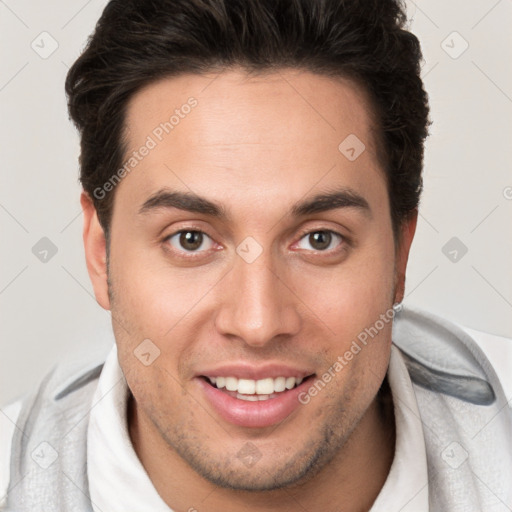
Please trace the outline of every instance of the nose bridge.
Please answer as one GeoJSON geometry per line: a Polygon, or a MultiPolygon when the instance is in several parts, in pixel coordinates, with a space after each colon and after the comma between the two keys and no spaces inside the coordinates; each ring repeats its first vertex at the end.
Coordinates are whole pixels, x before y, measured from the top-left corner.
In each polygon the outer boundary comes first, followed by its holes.
{"type": "Polygon", "coordinates": [[[224,298],[221,309],[217,317],[217,327],[222,334],[229,335],[234,335],[242,339],[245,343],[255,346],[262,346],[272,341],[277,335],[292,334],[298,331],[300,324],[300,320],[293,301],[293,295],[280,281],[275,272],[271,253],[265,251],[253,260],[244,258],[243,252],[236,255],[233,268],[230,274],[230,279],[226,283],[227,288],[223,294],[224,298]]]}

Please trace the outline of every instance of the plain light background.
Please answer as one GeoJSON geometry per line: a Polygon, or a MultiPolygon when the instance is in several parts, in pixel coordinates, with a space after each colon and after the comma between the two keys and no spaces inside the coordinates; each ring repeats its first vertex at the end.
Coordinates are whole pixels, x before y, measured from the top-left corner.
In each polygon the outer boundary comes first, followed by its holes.
{"type": "MultiPolygon", "coordinates": [[[[63,85],[68,68],[77,58],[107,1],[47,0],[0,0],[0,292],[0,403],[6,403],[32,388],[54,364],[70,354],[84,353],[111,342],[109,314],[96,304],[86,270],[81,239],[82,217],[79,203],[78,164],[78,137],[68,119],[63,85]],[[43,263],[32,250],[44,236],[51,240],[58,252],[43,263]]],[[[425,186],[417,234],[414,242],[407,279],[406,303],[427,309],[472,328],[512,338],[512,71],[509,64],[512,60],[512,3],[508,0],[449,2],[442,0],[407,2],[412,29],[422,43],[425,60],[422,73],[430,99],[433,124],[426,147],[425,186]]]]}

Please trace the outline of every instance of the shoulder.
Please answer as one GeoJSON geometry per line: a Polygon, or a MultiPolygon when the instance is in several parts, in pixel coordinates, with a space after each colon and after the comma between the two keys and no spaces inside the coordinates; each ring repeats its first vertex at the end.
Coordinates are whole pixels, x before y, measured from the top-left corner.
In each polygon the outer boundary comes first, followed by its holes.
{"type": "Polygon", "coordinates": [[[512,503],[512,466],[510,456],[512,452],[512,410],[510,406],[510,377],[506,374],[511,362],[511,340],[466,328],[427,312],[406,308],[397,314],[393,327],[393,343],[398,347],[411,379],[422,425],[429,475],[429,493],[431,507],[436,510],[474,510],[475,503],[480,504],[478,510],[494,510],[497,498],[503,503],[512,503]],[[498,491],[489,494],[491,487],[498,491]]]}
{"type": "Polygon", "coordinates": [[[0,408],[0,508],[5,504],[11,476],[11,462],[13,447],[17,446],[16,438],[20,441],[20,434],[26,430],[27,425],[30,425],[29,430],[34,426],[34,413],[37,417],[43,416],[42,420],[51,431],[53,421],[56,425],[65,416],[64,409],[75,407],[79,408],[88,407],[87,403],[83,402],[83,391],[89,389],[87,396],[91,395],[96,386],[96,382],[101,374],[108,352],[114,350],[111,346],[95,351],[85,358],[76,354],[56,366],[43,379],[38,387],[18,400],[0,408]]]}
{"type": "Polygon", "coordinates": [[[464,326],[460,326],[474,341],[481,349],[493,367],[500,381],[506,396],[512,397],[512,339],[505,337],[485,332],[475,330],[464,326]]]}
{"type": "Polygon", "coordinates": [[[393,327],[393,342],[400,350],[405,360],[412,378],[417,384],[437,392],[452,396],[471,403],[486,405],[492,403],[496,398],[496,393],[502,397],[511,395],[509,369],[512,361],[512,340],[502,337],[470,329],[428,312],[404,306],[395,316],[393,327]]]}
{"type": "Polygon", "coordinates": [[[12,439],[16,428],[19,414],[23,403],[22,399],[0,408],[0,508],[4,505],[9,484],[10,470],[10,459],[12,439]]]}

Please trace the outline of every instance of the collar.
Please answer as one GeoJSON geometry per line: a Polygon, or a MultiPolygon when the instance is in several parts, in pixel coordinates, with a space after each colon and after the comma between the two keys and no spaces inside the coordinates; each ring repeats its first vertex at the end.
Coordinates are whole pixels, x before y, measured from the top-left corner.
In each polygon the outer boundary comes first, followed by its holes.
{"type": "Polygon", "coordinates": [[[90,414],[87,443],[87,467],[90,495],[94,512],[124,512],[128,510],[150,510],[154,512],[172,512],[158,494],[134,449],[129,436],[127,421],[127,405],[129,393],[127,384],[118,362],[116,345],[114,345],[105,362],[93,401],[93,407],[90,414]]]}
{"type": "Polygon", "coordinates": [[[402,355],[397,347],[392,345],[390,360],[387,376],[393,400],[395,419],[396,436],[395,453],[389,475],[370,512],[429,512],[427,461],[422,422],[411,380],[402,355]]]}

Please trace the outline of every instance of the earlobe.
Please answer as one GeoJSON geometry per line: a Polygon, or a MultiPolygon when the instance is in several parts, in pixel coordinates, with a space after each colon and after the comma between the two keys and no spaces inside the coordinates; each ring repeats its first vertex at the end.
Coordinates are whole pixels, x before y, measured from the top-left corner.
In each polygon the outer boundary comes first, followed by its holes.
{"type": "Polygon", "coordinates": [[[107,272],[106,238],[102,227],[99,221],[96,210],[92,201],[86,192],[82,192],[80,200],[83,211],[84,220],[83,229],[83,239],[87,268],[93,287],[96,299],[100,306],[107,310],[110,310],[110,302],[108,293],[107,272]]]}
{"type": "Polygon", "coordinates": [[[405,279],[408,259],[412,242],[415,234],[417,222],[418,211],[416,209],[409,214],[408,218],[404,220],[401,226],[399,243],[397,248],[396,267],[395,269],[396,279],[394,303],[401,303],[405,294],[405,279]]]}

